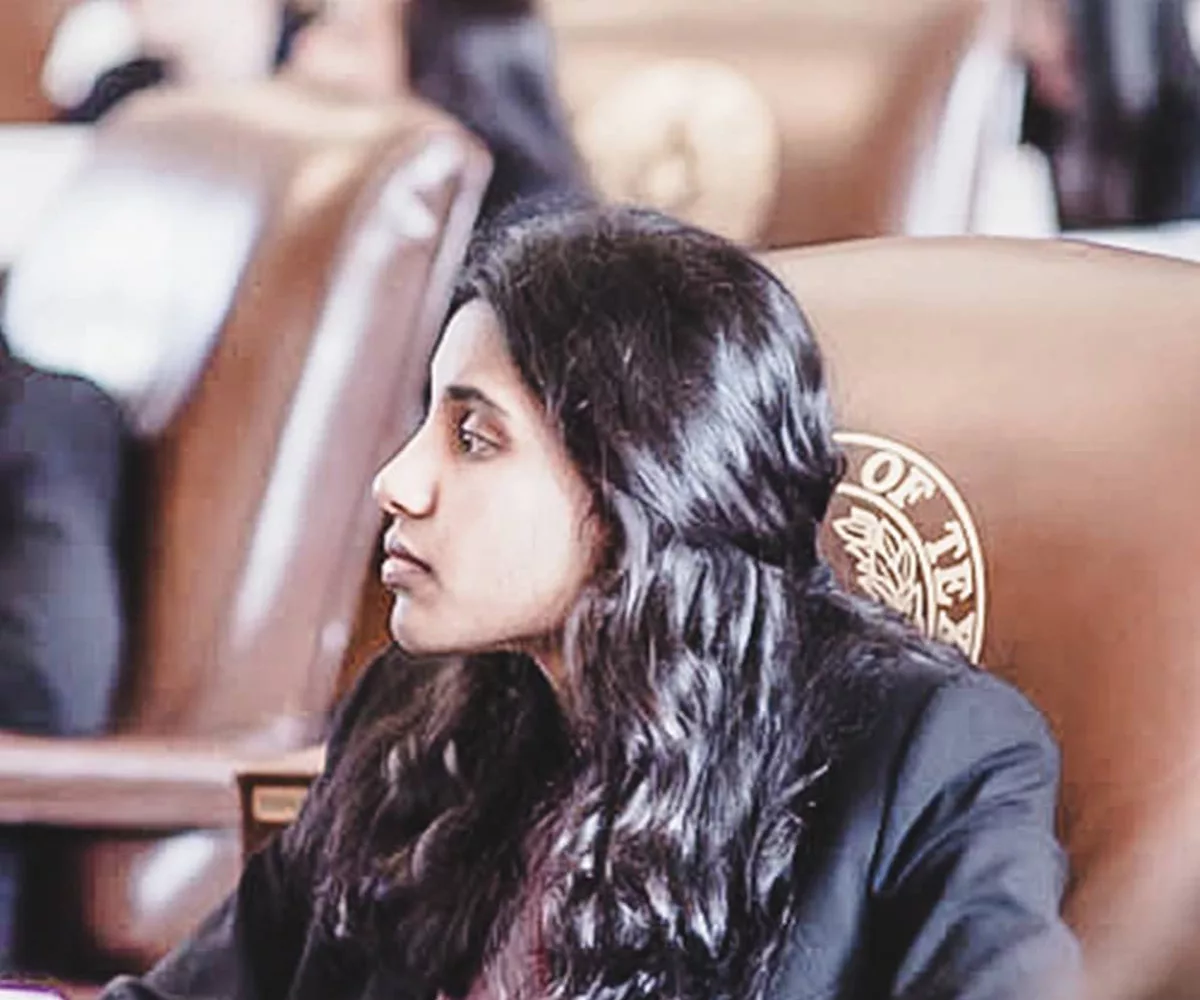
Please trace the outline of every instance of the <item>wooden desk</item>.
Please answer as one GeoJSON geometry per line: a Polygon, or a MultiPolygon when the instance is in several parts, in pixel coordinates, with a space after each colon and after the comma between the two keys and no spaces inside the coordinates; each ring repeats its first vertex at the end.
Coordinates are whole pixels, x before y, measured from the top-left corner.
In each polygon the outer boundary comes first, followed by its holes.
{"type": "Polygon", "coordinates": [[[321,745],[307,748],[274,760],[257,763],[237,772],[241,806],[243,851],[247,856],[262,846],[271,835],[289,825],[297,816],[309,788],[324,767],[325,747],[321,745]]]}

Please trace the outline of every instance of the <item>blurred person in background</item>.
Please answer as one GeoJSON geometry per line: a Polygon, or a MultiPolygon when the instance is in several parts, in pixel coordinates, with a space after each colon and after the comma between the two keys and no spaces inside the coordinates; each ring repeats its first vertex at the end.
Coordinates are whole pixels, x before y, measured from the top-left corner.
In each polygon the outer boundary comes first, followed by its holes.
{"type": "Polygon", "coordinates": [[[582,169],[567,133],[556,91],[551,34],[530,0],[188,0],[84,0],[65,16],[46,63],[45,86],[67,122],[94,122],[135,92],[158,84],[209,85],[250,81],[279,71],[310,84],[382,101],[406,89],[442,108],[475,132],[492,151],[495,167],[484,216],[520,194],[556,187],[562,177],[573,190],[585,186],[582,169]]]}
{"type": "Polygon", "coordinates": [[[61,122],[94,123],[135,92],[165,83],[200,86],[243,83],[263,78],[287,65],[302,64],[302,74],[367,97],[388,98],[403,81],[395,55],[398,47],[397,26],[402,0],[106,0],[82,0],[65,14],[48,54],[43,75],[44,90],[60,110],[61,122]]]}
{"type": "MultiPolygon", "coordinates": [[[[123,506],[129,440],[118,406],[100,389],[80,377],[40,371],[12,356],[0,342],[0,729],[37,736],[90,735],[106,730],[120,674],[124,649],[123,506]]],[[[0,827],[0,973],[13,970],[17,961],[17,921],[27,834],[19,829],[0,827]]]]}
{"type": "Polygon", "coordinates": [[[83,0],[66,12],[52,43],[43,72],[43,86],[49,98],[61,108],[60,121],[90,123],[99,119],[130,94],[169,81],[187,85],[243,82],[269,74],[287,21],[280,0],[83,0]]]}
{"type": "Polygon", "coordinates": [[[1063,229],[1141,226],[1200,217],[1200,3],[1195,0],[1021,0],[1018,9],[1018,48],[1029,66],[1030,78],[1024,137],[1051,158],[1061,222],[1063,229]]]}
{"type": "Polygon", "coordinates": [[[587,188],[584,171],[568,134],[556,87],[551,34],[531,0],[207,0],[82,0],[64,19],[46,62],[45,86],[65,122],[95,122],[130,95],[159,84],[206,85],[246,82],[279,72],[313,85],[381,101],[407,90],[447,111],[480,137],[491,151],[495,167],[483,214],[487,218],[505,203],[524,194],[565,187],[575,191],[587,188]]]}
{"type": "Polygon", "coordinates": [[[284,73],[316,85],[372,97],[383,97],[405,89],[452,115],[485,143],[493,160],[493,172],[480,219],[490,219],[507,204],[521,197],[581,193],[591,188],[572,140],[557,89],[552,36],[534,0],[338,0],[295,32],[284,73]],[[390,32],[400,43],[381,45],[380,36],[390,32]]]}

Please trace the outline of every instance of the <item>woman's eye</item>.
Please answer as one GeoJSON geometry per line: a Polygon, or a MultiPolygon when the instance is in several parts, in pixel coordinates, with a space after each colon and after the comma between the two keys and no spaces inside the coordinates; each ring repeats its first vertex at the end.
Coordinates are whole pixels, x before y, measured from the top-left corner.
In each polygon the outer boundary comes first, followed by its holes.
{"type": "Polygon", "coordinates": [[[467,414],[457,421],[455,429],[455,441],[457,450],[462,454],[472,457],[483,457],[496,451],[498,447],[496,443],[477,429],[476,422],[471,415],[467,414]]]}

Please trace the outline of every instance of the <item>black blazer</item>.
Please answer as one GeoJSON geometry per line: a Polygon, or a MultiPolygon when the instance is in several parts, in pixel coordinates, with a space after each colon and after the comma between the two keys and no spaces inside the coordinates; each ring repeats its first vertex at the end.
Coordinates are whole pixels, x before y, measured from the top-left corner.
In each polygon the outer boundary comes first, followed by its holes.
{"type": "MultiPolygon", "coordinates": [[[[918,664],[899,665],[884,685],[871,719],[830,776],[829,790],[798,859],[798,907],[768,1000],[887,998],[986,1000],[1039,996],[1045,976],[1072,975],[1078,960],[1075,941],[1058,915],[1066,864],[1053,832],[1058,774],[1058,751],[1040,715],[1012,688],[985,673],[964,668],[956,673],[918,664]]],[[[192,938],[141,980],[119,979],[103,994],[103,1000],[202,998],[236,1000],[314,1000],[412,997],[412,992],[375,969],[354,969],[331,955],[308,921],[308,885],[299,884],[276,840],[249,861],[236,892],[192,938]]],[[[385,656],[372,667],[341,713],[328,749],[331,764],[339,757],[350,733],[413,692],[388,681],[387,672],[404,671],[404,662],[385,656]]]]}

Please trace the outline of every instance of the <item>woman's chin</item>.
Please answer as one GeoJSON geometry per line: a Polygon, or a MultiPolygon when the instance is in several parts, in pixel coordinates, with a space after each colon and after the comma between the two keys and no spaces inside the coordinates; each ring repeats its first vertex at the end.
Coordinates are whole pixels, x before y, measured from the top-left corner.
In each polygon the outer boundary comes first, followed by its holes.
{"type": "Polygon", "coordinates": [[[443,623],[430,622],[410,601],[398,596],[393,606],[389,620],[389,634],[399,648],[410,655],[420,657],[457,656],[490,651],[486,645],[471,642],[454,630],[445,628],[443,623]]]}
{"type": "Polygon", "coordinates": [[[535,641],[513,637],[526,635],[529,630],[505,629],[502,624],[483,620],[460,608],[452,611],[445,606],[434,608],[431,603],[402,592],[395,596],[389,615],[388,628],[391,639],[406,653],[420,657],[481,655],[502,652],[523,654],[543,664],[547,650],[553,651],[557,645],[542,637],[535,641]]]}
{"type": "Polygon", "coordinates": [[[414,614],[410,604],[402,597],[397,597],[390,613],[388,627],[391,638],[401,649],[412,655],[428,655],[435,651],[429,648],[428,637],[422,635],[419,621],[414,621],[414,614]]]}

